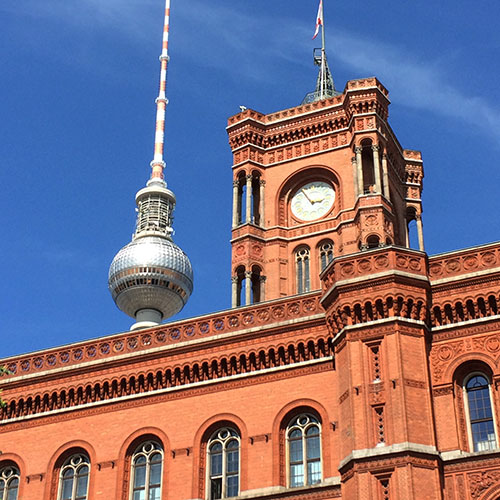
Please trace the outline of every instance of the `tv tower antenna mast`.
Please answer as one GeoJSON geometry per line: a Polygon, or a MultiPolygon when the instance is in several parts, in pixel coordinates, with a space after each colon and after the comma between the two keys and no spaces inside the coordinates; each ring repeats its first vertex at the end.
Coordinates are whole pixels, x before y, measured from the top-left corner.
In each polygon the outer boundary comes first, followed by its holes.
{"type": "Polygon", "coordinates": [[[153,159],[151,163],[151,174],[146,186],[136,194],[137,214],[136,228],[131,242],[120,250],[111,263],[108,281],[110,291],[117,307],[137,320],[131,329],[145,328],[156,325],[180,311],[188,300],[193,290],[193,274],[190,262],[186,254],[172,241],[173,229],[173,213],[176,202],[175,194],[168,188],[164,178],[165,163],[164,154],[165,123],[167,100],[166,94],[170,16],[170,0],[166,0],[162,48],[160,59],[160,79],[159,94],[156,100],[156,123],[153,159]]]}

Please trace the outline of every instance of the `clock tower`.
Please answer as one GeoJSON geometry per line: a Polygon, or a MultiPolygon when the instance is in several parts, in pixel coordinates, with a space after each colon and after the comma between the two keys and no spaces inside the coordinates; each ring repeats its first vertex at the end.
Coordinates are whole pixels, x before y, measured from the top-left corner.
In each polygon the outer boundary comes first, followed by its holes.
{"type": "MultiPolygon", "coordinates": [[[[388,122],[389,91],[375,78],[348,81],[343,93],[336,92],[331,83],[332,92],[322,98],[310,93],[300,106],[265,115],[249,108],[230,118],[227,129],[233,157],[232,269],[232,306],[235,307],[321,289],[320,274],[334,258],[389,245],[424,249],[421,216],[421,197],[423,170],[420,152],[402,148],[388,122]],[[408,226],[414,220],[417,227],[418,241],[410,242],[408,226]]],[[[327,65],[326,77],[331,78],[327,65]]]]}

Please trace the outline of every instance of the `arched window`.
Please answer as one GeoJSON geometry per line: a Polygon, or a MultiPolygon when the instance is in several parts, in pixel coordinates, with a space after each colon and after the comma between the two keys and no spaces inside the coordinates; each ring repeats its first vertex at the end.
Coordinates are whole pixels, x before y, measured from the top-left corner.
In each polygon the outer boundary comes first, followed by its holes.
{"type": "Polygon", "coordinates": [[[58,500],[87,500],[90,463],[89,459],[86,455],[78,453],[73,455],[65,461],[60,471],[59,490],[58,500]]]}
{"type": "Polygon", "coordinates": [[[287,428],[286,434],[287,438],[287,454],[288,460],[289,478],[288,482],[290,487],[297,487],[319,483],[322,479],[321,454],[320,425],[317,418],[309,414],[301,414],[290,422],[287,428]]]}
{"type": "Polygon", "coordinates": [[[0,500],[17,500],[18,496],[18,489],[20,478],[20,472],[16,467],[12,466],[7,466],[0,469],[0,500]]]}
{"type": "Polygon", "coordinates": [[[330,241],[325,241],[320,244],[319,249],[320,265],[320,269],[322,272],[333,259],[333,243],[330,241]]]}
{"type": "Polygon", "coordinates": [[[310,249],[306,247],[302,247],[297,250],[295,254],[296,266],[297,288],[297,293],[304,293],[310,291],[310,249]]]}
{"type": "Polygon", "coordinates": [[[240,447],[240,438],[238,433],[232,428],[225,427],[216,431],[211,437],[207,445],[208,454],[207,458],[208,468],[208,479],[207,496],[209,500],[212,500],[237,496],[239,493],[240,447]]]}
{"type": "Polygon", "coordinates": [[[466,394],[470,431],[473,447],[473,451],[482,451],[495,449],[497,445],[492,410],[490,392],[490,384],[488,378],[482,373],[474,373],[466,379],[464,386],[466,394]]]}
{"type": "Polygon", "coordinates": [[[161,445],[153,441],[147,441],[139,446],[135,451],[132,457],[130,500],[160,500],[161,496],[161,482],[162,474],[163,452],[161,445]]]}

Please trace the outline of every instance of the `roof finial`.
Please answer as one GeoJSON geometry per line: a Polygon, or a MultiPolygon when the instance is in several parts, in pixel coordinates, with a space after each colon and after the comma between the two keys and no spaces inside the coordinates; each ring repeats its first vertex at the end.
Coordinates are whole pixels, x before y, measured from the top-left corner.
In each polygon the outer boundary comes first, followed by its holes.
{"type": "Polygon", "coordinates": [[[325,43],[325,27],[323,9],[323,0],[320,0],[316,22],[316,29],[313,37],[313,41],[317,36],[321,27],[321,33],[322,45],[321,49],[317,48],[314,49],[313,54],[314,64],[320,67],[315,90],[307,94],[301,104],[305,104],[325,99],[341,94],[335,90],[334,82],[327,61],[325,43]]]}
{"type": "Polygon", "coordinates": [[[166,106],[168,102],[166,95],[167,73],[167,67],[169,59],[168,50],[170,15],[170,0],[165,0],[165,12],[163,36],[162,47],[162,51],[160,57],[161,66],[160,73],[160,77],[159,94],[156,100],[157,107],[155,136],[154,157],[151,163],[152,170],[151,177],[151,181],[163,181],[165,164],[164,157],[165,116],[166,112],[166,106]]]}

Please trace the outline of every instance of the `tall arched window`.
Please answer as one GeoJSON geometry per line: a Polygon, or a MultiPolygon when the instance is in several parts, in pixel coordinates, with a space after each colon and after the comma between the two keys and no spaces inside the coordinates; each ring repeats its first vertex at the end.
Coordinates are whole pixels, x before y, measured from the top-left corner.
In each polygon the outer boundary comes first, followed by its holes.
{"type": "Polygon", "coordinates": [[[465,382],[464,387],[466,394],[470,431],[473,447],[473,451],[482,451],[495,449],[497,445],[491,402],[490,387],[490,383],[487,377],[482,373],[474,373],[467,378],[465,382]]]}
{"type": "Polygon", "coordinates": [[[66,460],[60,470],[59,491],[58,500],[87,500],[88,490],[88,483],[90,467],[90,462],[88,457],[83,454],[79,453],[73,455],[66,460]]]}
{"type": "Polygon", "coordinates": [[[319,246],[320,268],[321,271],[323,271],[333,259],[333,243],[330,241],[323,241],[319,246]]]}
{"type": "Polygon", "coordinates": [[[322,479],[320,425],[318,419],[312,415],[308,414],[301,414],[292,420],[289,424],[286,431],[287,441],[287,450],[289,477],[288,483],[290,487],[297,487],[319,483],[322,479]]]}
{"type": "Polygon", "coordinates": [[[208,455],[207,459],[208,465],[208,481],[207,496],[209,500],[212,500],[237,496],[239,492],[240,448],[240,438],[238,433],[232,428],[225,427],[216,431],[211,437],[207,445],[208,455]]]}
{"type": "Polygon", "coordinates": [[[163,450],[160,444],[154,441],[148,441],[143,443],[137,448],[132,456],[130,500],[160,500],[161,496],[161,487],[163,455],[163,450]]]}
{"type": "Polygon", "coordinates": [[[297,288],[297,293],[304,293],[310,291],[310,252],[309,248],[305,247],[300,247],[295,253],[296,266],[297,288]]]}
{"type": "Polygon", "coordinates": [[[20,478],[20,473],[18,467],[11,466],[7,466],[0,469],[0,500],[17,500],[18,496],[18,490],[20,478]]]}

